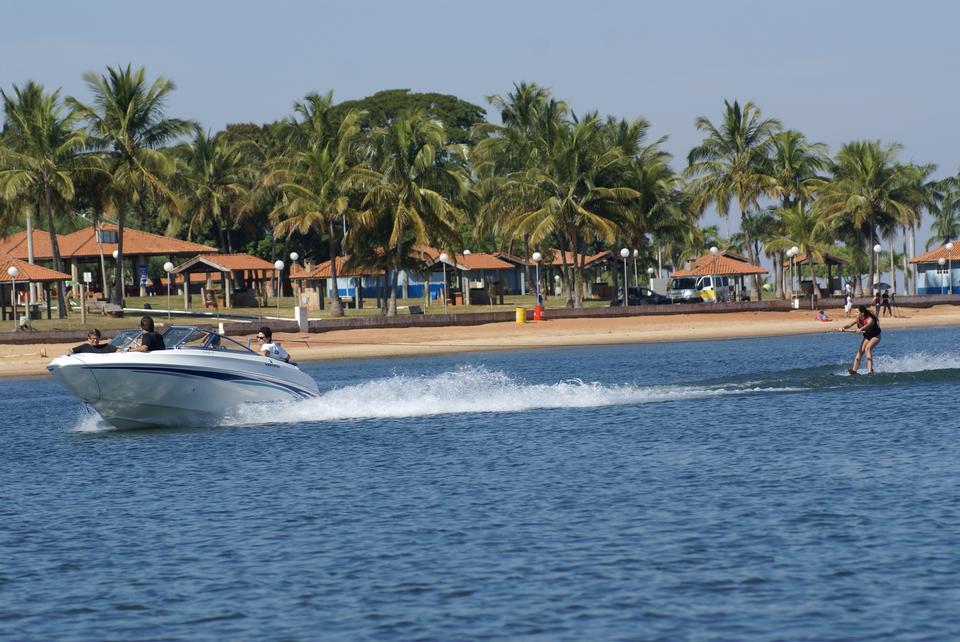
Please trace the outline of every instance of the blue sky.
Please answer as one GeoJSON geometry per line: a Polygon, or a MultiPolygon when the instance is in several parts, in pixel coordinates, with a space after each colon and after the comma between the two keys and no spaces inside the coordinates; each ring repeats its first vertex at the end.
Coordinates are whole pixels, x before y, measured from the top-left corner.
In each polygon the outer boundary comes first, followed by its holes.
{"type": "Polygon", "coordinates": [[[698,115],[718,119],[725,98],[754,101],[764,113],[835,149],[845,141],[868,138],[904,144],[901,160],[938,163],[940,177],[957,172],[956,82],[960,45],[955,35],[960,9],[948,2],[821,1],[625,2],[598,0],[591,3],[506,1],[304,2],[277,0],[269,3],[168,0],[162,3],[99,1],[86,3],[5,3],[0,29],[0,87],[33,79],[86,99],[81,73],[131,63],[174,80],[178,87],[169,104],[170,115],[196,119],[214,131],[229,122],[268,122],[290,114],[293,101],[312,91],[333,90],[336,100],[359,98],[389,87],[449,93],[486,107],[485,95],[508,93],[515,81],[532,81],[546,86],[580,113],[594,109],[620,117],[644,116],[652,122],[654,136],[666,135],[678,169],[684,165],[686,152],[701,139],[692,124],[698,115]]]}

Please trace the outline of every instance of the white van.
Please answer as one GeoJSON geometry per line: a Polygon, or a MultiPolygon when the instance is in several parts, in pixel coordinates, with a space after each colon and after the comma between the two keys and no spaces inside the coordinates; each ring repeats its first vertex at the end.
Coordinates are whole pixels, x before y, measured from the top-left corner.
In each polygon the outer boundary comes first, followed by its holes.
{"type": "Polygon", "coordinates": [[[675,277],[671,279],[670,288],[668,294],[674,302],[687,303],[730,301],[732,285],[728,276],[707,275],[698,277],[691,276],[687,277],[675,277]]]}

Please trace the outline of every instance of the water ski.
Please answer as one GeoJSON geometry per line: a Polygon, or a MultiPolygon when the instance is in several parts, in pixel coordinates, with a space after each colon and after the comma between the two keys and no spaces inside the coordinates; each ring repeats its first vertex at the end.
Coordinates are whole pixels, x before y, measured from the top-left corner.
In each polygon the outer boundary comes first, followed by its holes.
{"type": "Polygon", "coordinates": [[[851,376],[855,376],[859,373],[855,370],[851,368],[848,368],[848,372],[851,376]]]}

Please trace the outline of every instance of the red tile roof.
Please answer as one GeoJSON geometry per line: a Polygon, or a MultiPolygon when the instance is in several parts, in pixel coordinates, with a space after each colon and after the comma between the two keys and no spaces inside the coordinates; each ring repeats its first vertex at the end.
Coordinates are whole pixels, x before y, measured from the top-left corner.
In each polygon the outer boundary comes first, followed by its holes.
{"type": "MultiPolygon", "coordinates": [[[[27,236],[25,230],[0,239],[0,253],[10,255],[22,259],[28,259],[27,236]]],[[[34,260],[52,260],[52,253],[49,233],[43,230],[33,229],[34,260]]],[[[64,257],[64,236],[57,234],[58,246],[61,256],[64,257]]]]}
{"type": "MultiPolygon", "coordinates": [[[[819,261],[814,257],[812,260],[813,264],[820,265],[845,265],[850,262],[841,257],[829,254],[824,254],[824,262],[819,261]]],[[[807,254],[799,254],[794,259],[794,265],[808,265],[807,254]]],[[[783,267],[788,267],[790,264],[790,260],[786,259],[783,263],[783,267]]]]}
{"type": "Polygon", "coordinates": [[[10,255],[2,254],[0,257],[0,282],[12,282],[14,279],[9,275],[8,271],[11,266],[15,266],[19,269],[19,273],[16,277],[16,281],[21,282],[49,282],[70,280],[72,276],[38,265],[28,263],[10,255]]]}
{"type": "MultiPolygon", "coordinates": [[[[466,254],[452,254],[447,252],[449,257],[446,263],[452,267],[467,271],[474,270],[482,270],[513,269],[515,265],[502,260],[491,254],[480,252],[466,254]]],[[[421,254],[424,261],[432,265],[439,261],[440,249],[418,245],[415,250],[421,254]]]]}
{"type": "MultiPolygon", "coordinates": [[[[568,265],[579,265],[579,260],[582,254],[575,255],[572,251],[563,251],[556,249],[551,249],[552,257],[549,261],[544,261],[544,265],[557,266],[563,266],[564,262],[568,265]],[[576,257],[576,263],[573,262],[576,257]]],[[[588,267],[593,263],[608,258],[614,258],[614,255],[608,251],[603,251],[593,255],[587,255],[584,260],[584,267],[588,267]]]]}
{"type": "Polygon", "coordinates": [[[697,258],[689,268],[676,271],[671,275],[676,277],[691,276],[718,275],[718,276],[729,275],[735,276],[740,275],[767,274],[768,270],[751,264],[738,255],[728,252],[723,252],[714,257],[709,253],[697,258]]]}
{"type": "Polygon", "coordinates": [[[954,243],[953,251],[951,252],[946,249],[946,244],[910,259],[909,262],[914,264],[921,263],[937,263],[940,258],[952,261],[956,261],[960,260],[960,241],[954,243]]]}
{"type": "Polygon", "coordinates": [[[248,270],[263,270],[272,272],[276,271],[273,264],[261,258],[247,254],[238,253],[236,254],[200,254],[175,267],[172,273],[193,272],[228,272],[248,270]]]}
{"type": "MultiPolygon", "coordinates": [[[[200,244],[142,231],[125,226],[123,242],[125,255],[193,255],[201,253],[217,253],[218,249],[200,244]]],[[[100,247],[97,242],[94,226],[89,227],[63,236],[60,242],[62,255],[76,258],[94,258],[100,256],[100,247]]],[[[111,243],[102,243],[104,255],[111,255],[117,244],[111,243]]],[[[104,224],[101,228],[106,232],[118,230],[116,225],[104,224]]]]}
{"type": "MultiPolygon", "coordinates": [[[[382,275],[381,271],[366,269],[359,269],[345,270],[345,265],[350,259],[349,255],[345,257],[336,257],[337,277],[375,276],[382,275]]],[[[293,278],[324,279],[331,278],[331,261],[326,261],[317,265],[312,272],[305,276],[295,277],[293,278]]]]}

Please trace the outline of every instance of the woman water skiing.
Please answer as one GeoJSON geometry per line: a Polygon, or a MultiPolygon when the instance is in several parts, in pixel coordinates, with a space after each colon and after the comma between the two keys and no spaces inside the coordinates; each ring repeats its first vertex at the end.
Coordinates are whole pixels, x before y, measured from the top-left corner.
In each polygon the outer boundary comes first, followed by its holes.
{"type": "Polygon", "coordinates": [[[858,330],[863,336],[852,366],[848,371],[851,375],[857,375],[861,358],[865,353],[866,359],[867,375],[873,375],[872,349],[880,342],[881,331],[877,316],[864,305],[858,305],[858,317],[849,324],[840,328],[840,332],[844,332],[856,324],[858,330]]]}

